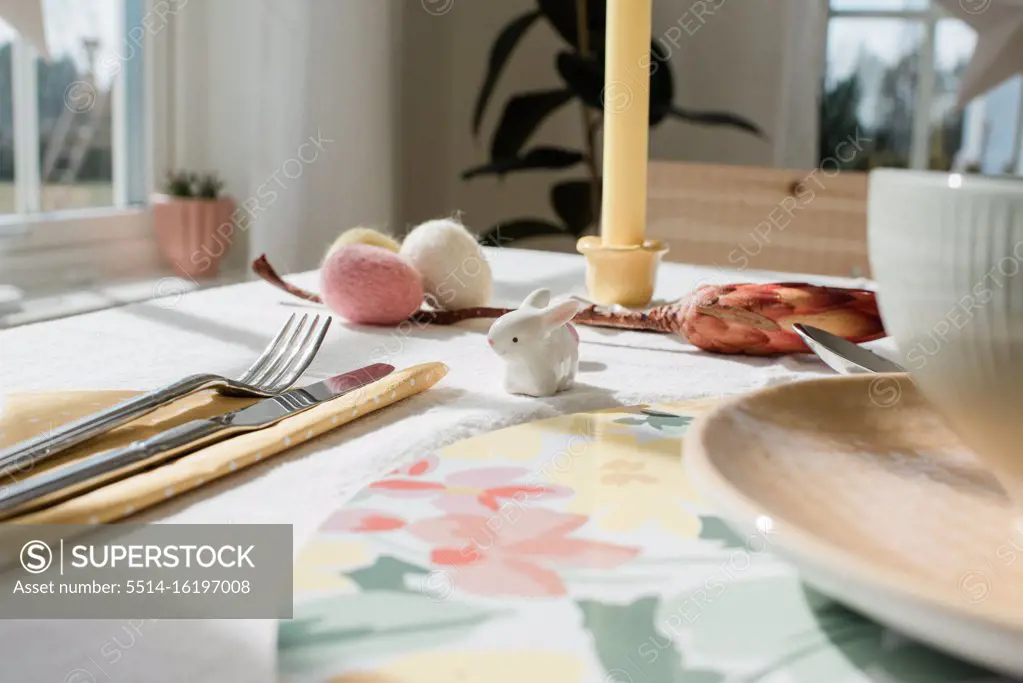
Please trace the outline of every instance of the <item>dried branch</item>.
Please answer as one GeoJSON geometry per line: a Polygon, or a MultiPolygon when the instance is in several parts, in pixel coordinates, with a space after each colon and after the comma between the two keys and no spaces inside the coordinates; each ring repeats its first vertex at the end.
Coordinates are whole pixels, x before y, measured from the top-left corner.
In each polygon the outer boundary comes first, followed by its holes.
{"type": "Polygon", "coordinates": [[[265,254],[257,258],[252,265],[252,269],[254,273],[270,284],[286,292],[304,300],[316,303],[323,303],[321,297],[314,293],[287,282],[280,276],[269,262],[265,254]]]}

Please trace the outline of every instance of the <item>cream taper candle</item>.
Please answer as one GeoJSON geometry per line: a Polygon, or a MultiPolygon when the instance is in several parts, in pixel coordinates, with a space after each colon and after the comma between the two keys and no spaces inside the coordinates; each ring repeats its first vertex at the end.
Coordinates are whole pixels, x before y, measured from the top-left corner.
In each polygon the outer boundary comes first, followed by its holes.
{"type": "Polygon", "coordinates": [[[653,295],[658,265],[668,248],[660,242],[645,240],[650,97],[652,0],[607,0],[607,21],[605,87],[603,92],[604,114],[603,196],[602,200],[601,237],[583,236],[576,246],[587,259],[586,281],[590,298],[601,304],[640,307],[647,305],[653,295]]]}
{"type": "Polygon", "coordinates": [[[603,192],[601,228],[602,241],[605,246],[638,246],[644,243],[646,214],[650,87],[652,0],[607,0],[607,21],[604,114],[603,192]]]}

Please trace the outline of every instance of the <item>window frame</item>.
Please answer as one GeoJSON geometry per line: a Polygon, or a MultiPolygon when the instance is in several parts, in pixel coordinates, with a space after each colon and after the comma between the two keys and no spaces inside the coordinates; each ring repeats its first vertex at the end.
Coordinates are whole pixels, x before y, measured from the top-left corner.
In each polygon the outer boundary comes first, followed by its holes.
{"type": "MultiPolygon", "coordinates": [[[[159,30],[147,30],[142,40],[140,59],[131,59],[116,73],[114,94],[109,103],[112,108],[114,206],[40,212],[41,191],[36,50],[18,35],[12,47],[12,105],[15,130],[15,184],[16,214],[0,214],[0,284],[11,284],[32,294],[57,292],[72,288],[99,286],[127,278],[154,277],[167,274],[168,268],[161,262],[152,228],[150,196],[155,190],[156,170],[164,168],[168,157],[167,130],[171,123],[167,102],[172,102],[173,66],[171,58],[175,22],[169,21],[159,30]],[[141,79],[141,94],[130,102],[124,87],[127,78],[141,79]],[[128,117],[141,128],[141,135],[129,140],[128,117]],[[53,275],[70,271],[80,275],[60,282],[53,275]]],[[[118,35],[128,41],[129,26],[139,26],[161,0],[140,0],[134,16],[128,16],[129,0],[123,0],[118,35]]]]}
{"type": "MultiPolygon", "coordinates": [[[[931,129],[930,114],[936,86],[936,41],[938,24],[943,20],[957,18],[942,9],[934,0],[929,0],[925,9],[887,10],[863,10],[833,9],[830,0],[824,0],[826,7],[824,50],[821,72],[822,84],[827,70],[827,48],[832,20],[839,18],[882,19],[905,20],[919,22],[923,29],[923,36],[919,52],[919,78],[914,105],[913,126],[908,168],[915,170],[928,170],[930,166],[929,156],[931,129]]],[[[972,129],[984,126],[985,98],[980,97],[968,104],[963,134],[964,142],[977,138],[977,131],[972,129]]],[[[1020,172],[1021,153],[1023,149],[1023,106],[1017,119],[1015,140],[1019,143],[1014,151],[1016,172],[1020,172]]]]}

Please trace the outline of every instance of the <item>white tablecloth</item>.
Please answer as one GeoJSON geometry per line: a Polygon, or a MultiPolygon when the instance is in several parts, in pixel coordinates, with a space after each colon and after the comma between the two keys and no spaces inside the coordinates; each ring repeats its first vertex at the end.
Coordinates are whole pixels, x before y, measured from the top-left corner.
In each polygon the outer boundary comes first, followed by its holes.
{"type": "MultiPolygon", "coordinates": [[[[482,336],[489,322],[477,321],[452,328],[427,328],[403,337],[392,330],[347,327],[338,320],[303,383],[383,358],[398,366],[441,360],[452,368],[448,378],[431,391],[205,489],[140,515],[137,519],[184,523],[293,523],[296,553],[324,518],[370,480],[424,451],[510,424],[586,409],[733,394],[828,371],[813,358],[749,359],[708,355],[665,335],[582,328],[581,367],[578,387],[554,398],[538,400],[509,396],[501,388],[502,367],[482,336]]],[[[291,312],[317,310],[260,282],[250,282],[0,332],[0,388],[3,392],[150,388],[196,372],[241,373],[291,312]]],[[[130,622],[122,621],[0,622],[0,681],[61,683],[261,682],[275,680],[275,623],[268,621],[192,621],[130,622]]],[[[495,305],[514,305],[538,286],[585,295],[583,260],[576,256],[504,249],[489,251],[496,278],[495,305]]],[[[823,284],[863,284],[829,278],[808,278],[668,264],[661,268],[657,296],[673,300],[704,283],[806,279],[823,284]]],[[[294,277],[295,282],[316,289],[317,277],[311,273],[294,277]]]]}

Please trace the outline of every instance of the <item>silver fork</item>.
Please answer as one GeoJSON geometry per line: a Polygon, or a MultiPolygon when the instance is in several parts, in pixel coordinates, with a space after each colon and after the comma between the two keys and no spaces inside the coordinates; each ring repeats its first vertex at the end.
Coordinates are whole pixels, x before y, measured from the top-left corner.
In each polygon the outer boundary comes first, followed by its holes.
{"type": "Polygon", "coordinates": [[[294,313],[255,362],[236,380],[213,374],[197,374],[161,388],[130,399],[109,408],[64,425],[57,429],[0,451],[0,472],[7,473],[30,470],[34,464],[93,437],[145,415],[172,401],[201,390],[210,389],[227,396],[262,398],[273,396],[291,387],[312,361],[319,349],[330,325],[331,317],[304,315],[296,321],[294,313]]]}

